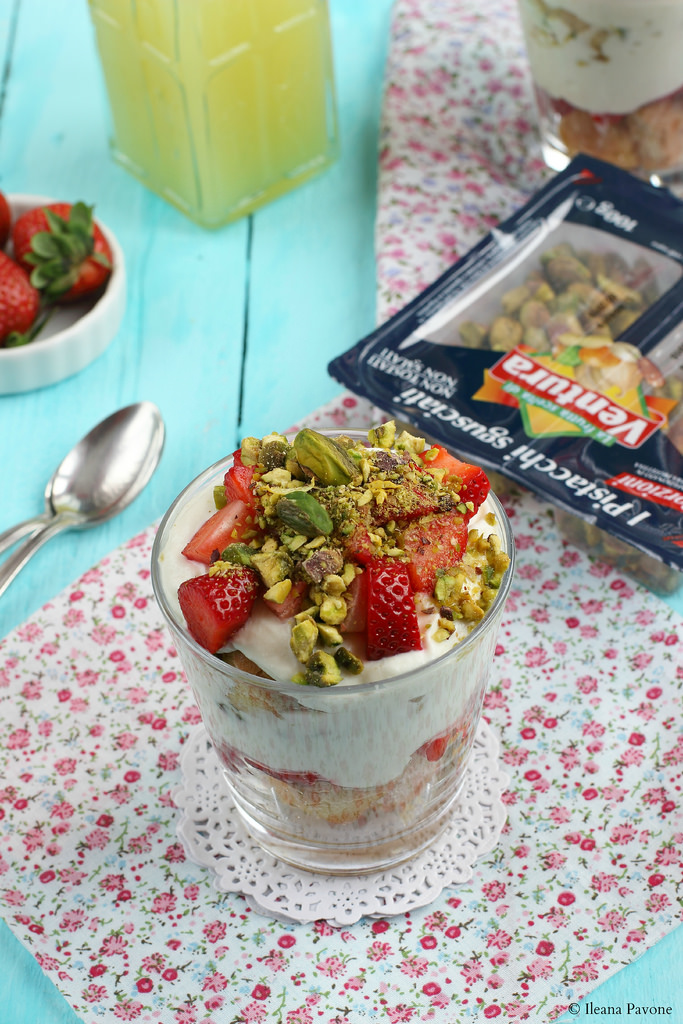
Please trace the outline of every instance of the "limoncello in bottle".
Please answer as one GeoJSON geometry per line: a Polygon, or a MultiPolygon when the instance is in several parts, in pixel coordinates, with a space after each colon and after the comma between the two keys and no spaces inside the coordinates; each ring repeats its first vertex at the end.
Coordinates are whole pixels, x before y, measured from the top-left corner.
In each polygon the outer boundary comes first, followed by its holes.
{"type": "Polygon", "coordinates": [[[203,226],[215,227],[249,213],[327,167],[337,156],[338,143],[332,61],[327,0],[89,0],[112,118],[112,151],[115,159],[149,187],[203,226]]]}

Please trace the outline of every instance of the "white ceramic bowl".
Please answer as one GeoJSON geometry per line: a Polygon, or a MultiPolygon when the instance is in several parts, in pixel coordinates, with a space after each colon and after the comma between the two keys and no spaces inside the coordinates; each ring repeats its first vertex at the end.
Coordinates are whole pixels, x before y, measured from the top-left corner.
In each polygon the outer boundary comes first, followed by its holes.
{"type": "MultiPolygon", "coordinates": [[[[124,313],[126,297],[126,279],[123,253],[113,233],[102,222],[95,211],[95,218],[111,246],[113,257],[113,269],[104,292],[96,299],[83,299],[68,305],[57,307],[46,325],[34,340],[26,345],[15,348],[0,347],[0,396],[27,391],[53,384],[75,374],[84,368],[102,353],[117,334],[124,313]]],[[[7,196],[13,220],[29,209],[56,201],[42,196],[15,194],[7,196]]]]}

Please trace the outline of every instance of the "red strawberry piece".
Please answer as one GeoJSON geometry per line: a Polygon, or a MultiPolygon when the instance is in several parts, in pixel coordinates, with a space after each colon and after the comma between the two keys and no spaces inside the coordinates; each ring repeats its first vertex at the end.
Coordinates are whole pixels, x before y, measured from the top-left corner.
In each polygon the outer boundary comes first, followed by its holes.
{"type": "Polygon", "coordinates": [[[0,251],[0,346],[13,347],[31,341],[42,323],[36,323],[40,306],[40,297],[38,292],[31,284],[25,271],[6,254],[0,251]]]}
{"type": "Polygon", "coordinates": [[[488,496],[490,489],[490,483],[486,474],[482,468],[466,463],[460,463],[457,474],[463,483],[459,493],[460,500],[468,504],[472,503],[474,507],[467,517],[476,513],[488,496]]]}
{"type": "Polygon", "coordinates": [[[212,742],[216,749],[220,762],[231,771],[239,773],[244,763],[243,755],[235,747],[230,745],[225,740],[213,738],[212,742]]]}
{"type": "Polygon", "coordinates": [[[254,495],[250,487],[255,469],[255,466],[243,466],[241,459],[241,452],[239,448],[233,455],[233,465],[225,475],[224,482],[228,501],[237,499],[249,504],[254,504],[254,495]]]}
{"type": "Polygon", "coordinates": [[[215,653],[225,645],[231,636],[243,626],[249,617],[260,588],[258,574],[251,568],[244,566],[235,566],[227,574],[203,575],[183,581],[178,590],[178,599],[190,633],[199,644],[211,653],[215,653]]]}
{"type": "Polygon", "coordinates": [[[413,589],[431,594],[435,586],[437,570],[449,568],[460,561],[467,547],[468,529],[465,517],[455,511],[444,515],[426,518],[410,524],[402,533],[401,546],[409,558],[407,568],[413,589]]]}
{"type": "Polygon", "coordinates": [[[466,515],[472,516],[485,500],[490,490],[490,483],[483,468],[463,462],[452,455],[442,446],[435,444],[422,456],[426,466],[446,469],[445,479],[458,478],[460,482],[459,498],[461,502],[472,503],[473,507],[466,515]]]}
{"type": "Polygon", "coordinates": [[[444,735],[435,738],[429,741],[420,748],[428,760],[434,762],[440,760],[443,756],[448,746],[450,735],[444,735]]]}
{"type": "Polygon", "coordinates": [[[370,539],[368,526],[361,522],[353,531],[346,540],[344,546],[344,554],[345,560],[353,561],[362,565],[369,563],[371,559],[377,556],[378,548],[370,539]]]}
{"type": "Polygon", "coordinates": [[[429,481],[425,472],[426,482],[408,482],[402,487],[400,492],[388,490],[386,500],[381,505],[373,505],[371,513],[373,524],[382,525],[393,519],[409,520],[421,517],[439,510],[440,506],[433,489],[433,481],[429,481]]]}
{"type": "Polygon", "coordinates": [[[625,114],[617,114],[606,113],[602,114],[590,114],[591,119],[598,128],[599,129],[609,127],[620,123],[625,118],[625,114]]]}
{"type": "Polygon", "coordinates": [[[568,102],[560,98],[551,97],[546,95],[548,104],[553,111],[563,117],[576,109],[568,102]]]}
{"type": "Polygon", "coordinates": [[[19,217],[13,227],[12,236],[15,258],[30,274],[33,285],[50,301],[70,301],[98,292],[106,283],[111,273],[113,258],[111,248],[105,236],[92,217],[92,207],[80,202],[73,204],[57,203],[31,209],[19,217]]]}
{"type": "Polygon", "coordinates": [[[269,600],[264,599],[264,604],[279,618],[283,620],[287,620],[300,612],[304,606],[304,601],[308,587],[307,582],[300,580],[293,583],[291,590],[283,602],[279,603],[269,600]]]}
{"type": "Polygon", "coordinates": [[[236,500],[230,502],[211,516],[198,530],[181,552],[188,558],[208,564],[215,560],[216,552],[221,553],[229,544],[252,539],[259,532],[254,508],[242,501],[236,500]]]}
{"type": "Polygon", "coordinates": [[[422,648],[422,643],[412,589],[406,565],[390,559],[376,558],[368,566],[367,643],[367,660],[376,660],[391,655],[422,648]]]}
{"type": "Polygon", "coordinates": [[[365,632],[367,620],[368,584],[368,575],[366,571],[356,575],[344,595],[347,606],[347,614],[339,626],[340,632],[345,633],[365,632]]]}
{"type": "Polygon", "coordinates": [[[302,786],[310,786],[321,780],[322,776],[312,771],[305,771],[285,769],[274,769],[262,763],[246,757],[245,761],[252,767],[267,774],[277,780],[291,785],[302,786]]]}
{"type": "Polygon", "coordinates": [[[11,212],[9,204],[4,193],[0,192],[0,248],[4,248],[9,238],[11,230],[11,212]]]}

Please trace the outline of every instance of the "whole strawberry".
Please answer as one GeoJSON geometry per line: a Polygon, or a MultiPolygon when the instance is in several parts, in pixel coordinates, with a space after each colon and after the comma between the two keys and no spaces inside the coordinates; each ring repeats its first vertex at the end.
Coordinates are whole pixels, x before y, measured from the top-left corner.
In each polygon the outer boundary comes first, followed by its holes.
{"type": "Polygon", "coordinates": [[[37,319],[40,307],[40,295],[30,282],[27,273],[4,252],[0,252],[0,347],[12,347],[31,341],[37,331],[30,329],[38,326],[37,319]]]}
{"type": "Polygon", "coordinates": [[[9,204],[4,193],[0,192],[0,248],[4,248],[9,238],[11,229],[11,212],[9,204]]]}
{"type": "Polygon", "coordinates": [[[15,258],[30,274],[31,282],[49,302],[68,302],[98,292],[105,284],[112,269],[112,254],[110,246],[101,230],[92,217],[92,207],[80,202],[74,204],[56,203],[29,210],[18,218],[11,232],[15,258]]]}

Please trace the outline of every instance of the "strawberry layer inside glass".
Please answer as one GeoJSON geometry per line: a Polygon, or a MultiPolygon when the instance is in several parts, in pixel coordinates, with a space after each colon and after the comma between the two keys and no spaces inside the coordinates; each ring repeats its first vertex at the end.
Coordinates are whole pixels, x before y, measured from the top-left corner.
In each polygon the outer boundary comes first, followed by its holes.
{"type": "Polygon", "coordinates": [[[629,113],[621,114],[601,113],[582,109],[571,104],[561,97],[554,97],[540,87],[535,85],[536,98],[543,125],[570,157],[580,152],[599,158],[633,172],[643,171],[650,173],[683,169],[683,88],[646,104],[629,113]]]}

